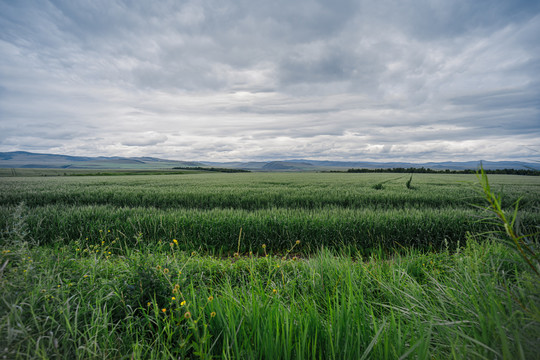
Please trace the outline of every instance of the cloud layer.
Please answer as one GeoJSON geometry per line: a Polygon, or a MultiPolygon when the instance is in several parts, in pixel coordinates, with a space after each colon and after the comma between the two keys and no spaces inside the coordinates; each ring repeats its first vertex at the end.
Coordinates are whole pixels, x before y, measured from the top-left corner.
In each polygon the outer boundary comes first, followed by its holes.
{"type": "Polygon", "coordinates": [[[0,151],[22,150],[87,155],[155,156],[185,160],[257,160],[303,158],[345,160],[400,160],[415,161],[488,159],[540,160],[540,10],[540,3],[525,1],[359,1],[337,0],[260,1],[218,0],[184,1],[28,1],[0,3],[0,151]]]}

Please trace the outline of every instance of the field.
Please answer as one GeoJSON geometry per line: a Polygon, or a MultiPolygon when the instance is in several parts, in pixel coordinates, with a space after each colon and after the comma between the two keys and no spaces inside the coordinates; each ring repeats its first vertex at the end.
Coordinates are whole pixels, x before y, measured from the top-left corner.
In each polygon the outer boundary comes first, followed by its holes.
{"type": "MultiPolygon", "coordinates": [[[[247,173],[231,174],[186,172],[155,175],[117,173],[113,176],[40,176],[39,170],[27,170],[26,177],[6,172],[0,179],[1,270],[0,275],[0,355],[9,358],[231,358],[235,359],[380,358],[537,358],[540,335],[540,278],[507,240],[498,223],[484,220],[491,216],[475,175],[415,174],[409,184],[410,175],[398,174],[294,173],[247,173]]],[[[520,233],[536,233],[540,218],[540,178],[490,174],[492,189],[503,194],[502,208],[511,215],[514,203],[520,198],[518,220],[513,226],[520,233]]],[[[65,175],[48,170],[41,175],[65,175]]],[[[69,170],[66,175],[84,175],[69,170]]],[[[537,244],[537,235],[528,239],[537,244]]]]}

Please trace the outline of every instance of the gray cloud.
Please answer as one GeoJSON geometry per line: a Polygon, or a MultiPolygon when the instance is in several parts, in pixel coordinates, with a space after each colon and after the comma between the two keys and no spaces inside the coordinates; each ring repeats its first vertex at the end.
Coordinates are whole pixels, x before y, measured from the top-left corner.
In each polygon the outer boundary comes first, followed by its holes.
{"type": "Polygon", "coordinates": [[[138,134],[134,137],[127,140],[122,141],[121,145],[130,146],[145,146],[156,145],[167,141],[168,137],[162,134],[151,132],[146,133],[138,134]]]}
{"type": "Polygon", "coordinates": [[[217,0],[148,2],[144,1],[33,1],[0,3],[0,151],[25,150],[56,151],[79,155],[149,155],[183,159],[238,160],[302,157],[345,160],[444,159],[540,159],[534,145],[540,142],[540,47],[540,3],[525,1],[344,1],[227,1],[217,0]]]}

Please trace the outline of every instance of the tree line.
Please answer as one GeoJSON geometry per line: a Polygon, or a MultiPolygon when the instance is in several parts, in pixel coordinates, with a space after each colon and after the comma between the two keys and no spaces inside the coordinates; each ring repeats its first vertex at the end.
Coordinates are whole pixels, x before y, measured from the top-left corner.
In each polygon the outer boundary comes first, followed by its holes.
{"type": "MultiPolygon", "coordinates": [[[[445,174],[476,174],[477,170],[472,169],[454,170],[446,169],[440,170],[422,167],[418,168],[411,167],[407,168],[381,168],[377,169],[357,168],[359,169],[352,168],[345,171],[348,173],[422,173],[445,174]]],[[[485,174],[504,174],[517,175],[540,176],[540,171],[532,169],[494,169],[488,170],[484,169],[485,174]]]]}

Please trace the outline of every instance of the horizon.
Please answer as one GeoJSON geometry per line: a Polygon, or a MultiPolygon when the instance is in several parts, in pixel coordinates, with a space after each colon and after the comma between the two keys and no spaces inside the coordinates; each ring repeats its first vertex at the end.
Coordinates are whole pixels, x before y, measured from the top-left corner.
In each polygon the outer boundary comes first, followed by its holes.
{"type": "Polygon", "coordinates": [[[0,152],[21,151],[89,156],[152,157],[185,161],[234,162],[284,160],[398,162],[418,163],[469,160],[540,162],[540,42],[540,2],[502,0],[488,1],[401,1],[311,0],[264,2],[211,1],[157,3],[143,1],[128,5],[122,0],[79,2],[54,0],[0,3],[0,152]]]}
{"type": "Polygon", "coordinates": [[[536,162],[513,160],[497,160],[475,159],[456,161],[447,160],[435,161],[425,161],[421,162],[407,161],[389,161],[381,160],[377,161],[359,160],[340,160],[318,159],[298,158],[282,159],[276,158],[272,159],[260,160],[232,161],[215,161],[200,159],[183,159],[163,158],[151,156],[134,156],[130,157],[114,155],[108,156],[97,155],[93,156],[92,155],[80,156],[68,154],[48,153],[39,153],[22,150],[18,150],[14,151],[0,152],[1,153],[22,153],[34,155],[47,155],[56,156],[79,157],[102,158],[123,158],[127,159],[134,158],[150,158],[160,160],[184,162],[225,164],[228,163],[250,163],[261,162],[265,163],[278,162],[298,162],[303,161],[307,162],[311,161],[316,162],[356,163],[378,163],[383,164],[398,163],[414,165],[420,165],[446,163],[469,163],[474,162],[478,164],[483,162],[490,163],[509,162],[524,163],[529,165],[536,162]]]}

